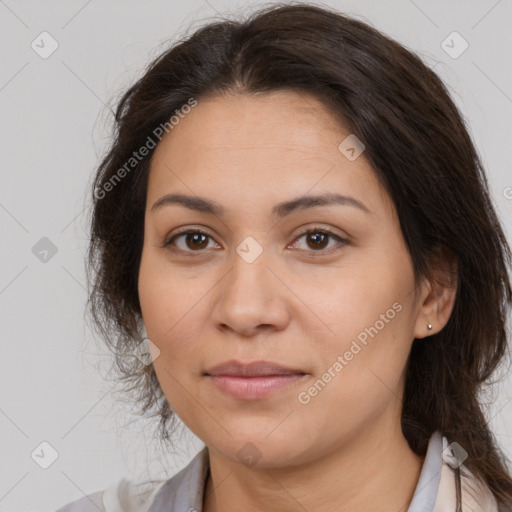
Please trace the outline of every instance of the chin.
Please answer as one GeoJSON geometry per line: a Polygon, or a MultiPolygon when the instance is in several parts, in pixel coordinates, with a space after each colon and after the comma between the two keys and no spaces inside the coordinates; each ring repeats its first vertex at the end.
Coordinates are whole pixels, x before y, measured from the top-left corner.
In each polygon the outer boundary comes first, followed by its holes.
{"type": "Polygon", "coordinates": [[[277,436],[272,440],[273,433],[269,436],[267,431],[265,434],[256,434],[252,435],[247,432],[243,435],[235,436],[225,440],[222,444],[212,443],[206,443],[208,446],[234,462],[241,464],[247,467],[253,467],[259,469],[271,469],[278,468],[289,465],[295,465],[306,462],[307,456],[305,451],[298,438],[289,437],[285,438],[277,436]]]}

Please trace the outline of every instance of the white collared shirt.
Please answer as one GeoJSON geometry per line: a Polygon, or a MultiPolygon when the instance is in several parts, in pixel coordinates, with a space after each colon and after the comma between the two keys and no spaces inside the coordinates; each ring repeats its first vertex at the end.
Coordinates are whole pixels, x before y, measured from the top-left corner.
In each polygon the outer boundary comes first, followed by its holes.
{"type": "MultiPolygon", "coordinates": [[[[208,448],[204,447],[190,462],[186,467],[168,480],[136,483],[123,478],[106,489],[86,496],[61,508],[56,512],[201,512],[205,487],[209,472],[208,448]]],[[[414,495],[407,512],[456,512],[456,473],[441,454],[448,449],[449,441],[437,431],[431,436],[414,495]]],[[[488,488],[476,480],[462,463],[461,468],[461,494],[462,512],[498,512],[496,500],[488,488]]]]}

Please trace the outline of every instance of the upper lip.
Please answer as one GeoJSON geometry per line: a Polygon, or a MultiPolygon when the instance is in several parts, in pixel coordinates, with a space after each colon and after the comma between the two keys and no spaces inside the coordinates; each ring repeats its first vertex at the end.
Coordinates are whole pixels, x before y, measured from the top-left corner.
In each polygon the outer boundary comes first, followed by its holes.
{"type": "Polygon", "coordinates": [[[208,375],[220,375],[243,376],[249,377],[254,376],[281,375],[300,374],[304,374],[304,372],[298,369],[289,368],[274,362],[264,361],[256,361],[244,363],[235,360],[232,360],[216,365],[207,369],[205,373],[208,375]]]}

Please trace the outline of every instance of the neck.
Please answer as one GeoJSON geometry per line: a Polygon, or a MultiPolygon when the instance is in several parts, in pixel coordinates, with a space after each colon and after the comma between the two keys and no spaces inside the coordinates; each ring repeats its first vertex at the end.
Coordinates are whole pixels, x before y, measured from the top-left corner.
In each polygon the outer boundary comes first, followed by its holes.
{"type": "Polygon", "coordinates": [[[299,510],[314,510],[318,512],[366,512],[388,510],[406,511],[412,499],[420,475],[423,459],[412,452],[400,428],[379,430],[383,426],[374,424],[371,428],[354,435],[350,440],[324,457],[309,461],[307,465],[266,469],[249,468],[224,457],[216,451],[209,450],[210,458],[210,472],[205,490],[203,512],[224,512],[228,510],[243,510],[249,512],[263,510],[270,512],[295,512],[299,510]]]}

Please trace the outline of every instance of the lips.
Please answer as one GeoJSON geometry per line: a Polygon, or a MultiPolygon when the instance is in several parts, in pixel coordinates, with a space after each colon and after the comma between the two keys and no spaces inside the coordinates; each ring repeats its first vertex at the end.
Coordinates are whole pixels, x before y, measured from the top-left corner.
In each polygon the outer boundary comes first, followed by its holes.
{"type": "Polygon", "coordinates": [[[225,395],[238,400],[261,400],[281,391],[289,389],[297,382],[305,379],[307,374],[299,369],[287,367],[273,362],[265,361],[257,361],[246,363],[232,360],[209,368],[205,373],[206,378],[219,390],[225,395]]]}
{"type": "Polygon", "coordinates": [[[299,369],[286,367],[277,363],[266,361],[256,361],[247,363],[243,363],[235,360],[231,360],[226,362],[216,365],[206,370],[205,374],[212,376],[227,376],[250,377],[275,376],[284,375],[303,375],[306,373],[299,369]]]}

